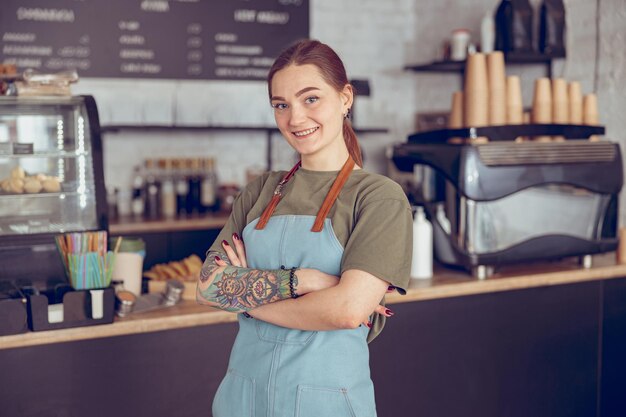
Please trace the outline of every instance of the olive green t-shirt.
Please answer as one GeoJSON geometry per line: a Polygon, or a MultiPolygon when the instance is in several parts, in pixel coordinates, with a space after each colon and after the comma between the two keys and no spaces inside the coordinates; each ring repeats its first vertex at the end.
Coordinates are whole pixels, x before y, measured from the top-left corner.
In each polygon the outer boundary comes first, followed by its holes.
{"type": "MultiPolygon", "coordinates": [[[[344,249],[341,265],[341,273],[350,269],[358,269],[369,273],[393,285],[403,294],[409,284],[412,247],[412,218],[410,205],[403,191],[399,185],[387,177],[359,169],[352,171],[327,217],[331,219],[334,233],[344,249]]],[[[232,244],[232,233],[241,235],[246,225],[260,217],[269,202],[278,183],[287,172],[268,172],[246,186],[234,202],[232,212],[226,224],[209,250],[223,252],[220,241],[225,240],[232,244]]],[[[286,185],[283,191],[283,197],[272,215],[316,215],[339,171],[313,171],[300,168],[286,185]]],[[[375,313],[367,342],[374,339],[384,327],[385,317],[375,313]]]]}

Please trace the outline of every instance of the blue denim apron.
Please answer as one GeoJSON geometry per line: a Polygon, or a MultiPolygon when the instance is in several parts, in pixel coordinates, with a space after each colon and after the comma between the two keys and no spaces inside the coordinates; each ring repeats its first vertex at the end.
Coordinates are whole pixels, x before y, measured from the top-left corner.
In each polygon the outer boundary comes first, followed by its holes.
{"type": "MultiPolygon", "coordinates": [[[[213,404],[213,417],[376,417],[374,393],[369,367],[369,353],[366,339],[369,330],[365,325],[354,329],[327,331],[301,331],[278,326],[240,314],[238,318],[240,328],[231,353],[227,374],[219,386],[213,404]]],[[[258,219],[247,225],[242,233],[249,267],[259,269],[278,269],[282,265],[289,267],[313,268],[339,276],[343,250],[333,231],[330,219],[325,219],[323,231],[316,233],[310,231],[316,216],[290,215],[272,216],[263,231],[254,229],[258,219]]]]}

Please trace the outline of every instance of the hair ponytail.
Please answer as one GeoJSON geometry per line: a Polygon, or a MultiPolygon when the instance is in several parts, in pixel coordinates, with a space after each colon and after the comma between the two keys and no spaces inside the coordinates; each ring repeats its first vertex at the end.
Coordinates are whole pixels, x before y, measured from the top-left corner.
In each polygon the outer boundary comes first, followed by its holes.
{"type": "Polygon", "coordinates": [[[362,156],[360,148],[356,134],[351,124],[350,120],[346,116],[343,123],[343,134],[346,145],[349,153],[352,158],[359,167],[363,167],[362,156]]]}

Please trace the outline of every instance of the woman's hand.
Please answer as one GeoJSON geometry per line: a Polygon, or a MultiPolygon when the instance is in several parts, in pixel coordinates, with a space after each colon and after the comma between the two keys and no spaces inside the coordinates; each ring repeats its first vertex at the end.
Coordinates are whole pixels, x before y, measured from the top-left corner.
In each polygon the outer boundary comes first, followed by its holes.
{"type": "MultiPolygon", "coordinates": [[[[222,241],[222,246],[227,256],[229,261],[232,266],[241,267],[247,268],[247,261],[245,253],[245,247],[243,242],[237,233],[233,233],[232,238],[234,246],[232,246],[225,240],[222,241]]],[[[216,258],[215,261],[220,266],[225,266],[229,264],[224,260],[216,258]]]]}

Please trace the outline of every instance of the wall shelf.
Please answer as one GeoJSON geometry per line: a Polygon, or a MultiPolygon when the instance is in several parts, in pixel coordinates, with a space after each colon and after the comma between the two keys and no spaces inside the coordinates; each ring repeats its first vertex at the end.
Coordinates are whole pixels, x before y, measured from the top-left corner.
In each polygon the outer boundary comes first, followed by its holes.
{"type": "MultiPolygon", "coordinates": [[[[104,133],[118,133],[122,131],[261,131],[273,133],[279,133],[278,128],[270,126],[229,126],[207,125],[103,125],[100,130],[104,133]]],[[[356,133],[389,133],[387,128],[355,128],[354,129],[356,133]]]]}
{"type": "MultiPolygon", "coordinates": [[[[265,132],[267,143],[267,170],[272,170],[272,162],[271,158],[272,152],[272,135],[280,131],[274,126],[230,126],[208,125],[160,125],[127,124],[123,125],[102,125],[100,130],[104,134],[115,134],[123,131],[146,132],[154,132],[158,131],[173,132],[180,132],[191,131],[195,132],[210,131],[252,131],[265,132]]],[[[387,133],[390,131],[386,128],[359,128],[355,127],[354,129],[357,134],[362,134],[387,133]]]]}
{"type": "MultiPolygon", "coordinates": [[[[510,53],[505,55],[505,64],[542,64],[546,66],[547,75],[550,79],[552,75],[551,64],[554,58],[565,58],[542,54],[534,52],[522,53],[510,53]]],[[[453,73],[464,73],[465,65],[465,60],[461,61],[435,61],[430,63],[424,64],[408,65],[403,68],[406,70],[417,72],[453,73]]]]}

